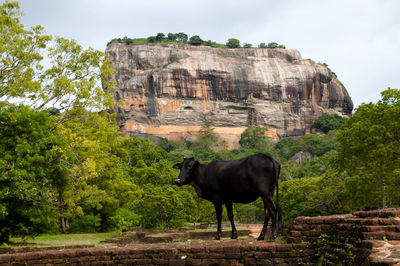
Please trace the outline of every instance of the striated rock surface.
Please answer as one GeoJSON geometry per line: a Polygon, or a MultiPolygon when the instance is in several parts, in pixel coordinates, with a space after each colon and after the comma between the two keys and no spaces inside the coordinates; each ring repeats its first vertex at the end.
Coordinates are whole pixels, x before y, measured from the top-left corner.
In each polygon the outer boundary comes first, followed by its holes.
{"type": "Polygon", "coordinates": [[[210,121],[217,132],[230,143],[236,143],[243,130],[250,125],[259,125],[269,128],[267,134],[272,137],[302,135],[310,130],[315,119],[323,113],[335,113],[345,116],[350,116],[353,108],[352,100],[343,86],[334,79],[329,69],[308,59],[302,59],[297,50],[248,48],[222,49],[204,46],[176,45],[129,45],[118,43],[112,43],[106,48],[106,53],[115,65],[116,73],[113,77],[119,89],[115,96],[115,110],[118,123],[122,130],[131,135],[150,135],[172,139],[183,138],[194,138],[205,121],[210,121]]]}

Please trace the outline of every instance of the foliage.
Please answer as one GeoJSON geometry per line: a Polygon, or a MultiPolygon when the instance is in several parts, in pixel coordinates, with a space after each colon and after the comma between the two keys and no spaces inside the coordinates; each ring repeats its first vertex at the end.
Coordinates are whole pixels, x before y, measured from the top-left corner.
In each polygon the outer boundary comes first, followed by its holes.
{"type": "Polygon", "coordinates": [[[155,41],[160,41],[165,38],[165,34],[161,33],[158,33],[155,38],[157,40],[155,41]]]}
{"type": "Polygon", "coordinates": [[[229,48],[239,48],[240,46],[240,42],[239,40],[234,38],[229,38],[226,44],[226,46],[229,48]]]}
{"type": "Polygon", "coordinates": [[[375,104],[373,103],[363,104],[358,107],[353,117],[346,121],[343,127],[339,132],[338,137],[339,142],[338,151],[337,168],[347,173],[349,177],[346,181],[349,194],[353,195],[352,199],[356,207],[369,206],[399,206],[400,202],[400,195],[397,188],[400,184],[400,100],[400,90],[389,88],[381,93],[382,99],[375,104]]]}
{"type": "Polygon", "coordinates": [[[95,215],[91,214],[87,214],[87,215],[80,216],[72,220],[70,224],[70,230],[74,232],[85,233],[93,233],[97,231],[101,224],[101,218],[99,214],[95,215]]]}
{"type": "Polygon", "coordinates": [[[37,71],[41,69],[40,62],[43,58],[40,52],[46,45],[51,38],[50,36],[42,35],[43,29],[41,26],[32,27],[30,30],[26,30],[20,22],[22,14],[19,10],[19,4],[14,1],[10,1],[6,0],[0,7],[1,11],[0,16],[0,57],[0,99],[8,99],[14,97],[23,97],[28,93],[35,93],[40,87],[37,77],[37,71]]]}
{"type": "Polygon", "coordinates": [[[276,142],[275,148],[280,156],[286,159],[289,159],[297,153],[301,151],[302,151],[299,141],[297,139],[289,137],[284,137],[286,138],[281,138],[277,144],[276,142]]]}
{"type": "Polygon", "coordinates": [[[354,245],[349,243],[347,239],[343,241],[344,240],[340,239],[333,234],[328,235],[324,233],[320,235],[317,241],[316,254],[315,254],[317,265],[354,265],[355,261],[354,245]]]}
{"type": "Polygon", "coordinates": [[[264,136],[264,134],[268,129],[264,127],[256,126],[250,126],[241,134],[240,138],[239,143],[242,148],[252,149],[262,151],[269,150],[270,148],[270,143],[268,137],[264,136]]]}
{"type": "Polygon", "coordinates": [[[116,211],[115,215],[110,218],[112,221],[114,229],[124,231],[129,229],[130,228],[141,225],[140,224],[140,216],[134,213],[134,211],[124,208],[120,208],[116,211]]]}
{"type": "Polygon", "coordinates": [[[283,213],[284,213],[284,220],[288,221],[298,216],[310,216],[327,215],[337,213],[343,213],[349,211],[345,193],[344,190],[344,177],[333,171],[329,171],[321,176],[304,178],[298,179],[298,178],[282,182],[280,185],[280,201],[283,213]]]}
{"type": "Polygon", "coordinates": [[[259,44],[258,47],[259,48],[280,48],[284,49],[287,48],[283,45],[279,45],[279,44],[275,42],[271,42],[267,44],[266,44],[263,42],[259,44]]]}
{"type": "MultiPolygon", "coordinates": [[[[228,39],[227,44],[221,44],[210,40],[206,41],[202,40],[199,35],[193,35],[188,40],[188,35],[182,32],[178,33],[168,33],[166,38],[164,33],[158,33],[154,36],[150,36],[146,38],[129,38],[125,36],[124,38],[116,38],[111,40],[107,45],[107,46],[113,43],[123,43],[129,45],[133,45],[148,44],[153,45],[158,43],[165,44],[176,44],[187,43],[191,45],[198,46],[202,45],[217,48],[241,48],[239,39],[232,38],[228,39]]],[[[272,42],[267,45],[264,43],[262,43],[257,47],[262,48],[281,48],[285,49],[285,45],[280,45],[275,42],[272,42]]],[[[244,43],[243,46],[245,48],[251,48],[252,44],[248,43],[244,43]]]]}
{"type": "Polygon", "coordinates": [[[189,44],[197,46],[202,45],[204,41],[197,35],[193,35],[195,36],[190,37],[189,42],[189,44]]]}
{"type": "Polygon", "coordinates": [[[48,58],[51,64],[49,68],[44,70],[39,77],[40,86],[35,93],[23,95],[31,98],[34,108],[38,110],[49,107],[56,108],[61,114],[59,117],[60,123],[86,113],[87,110],[99,111],[103,109],[112,108],[113,100],[111,93],[114,89],[111,84],[107,82],[106,77],[112,74],[110,61],[106,60],[104,53],[90,48],[85,50],[73,40],[57,37],[54,46],[48,48],[48,58]],[[103,81],[103,88],[101,82],[101,81],[103,81]]]}
{"type": "Polygon", "coordinates": [[[342,126],[346,119],[342,117],[337,114],[329,115],[331,114],[323,113],[319,118],[314,121],[314,127],[322,131],[322,132],[327,133],[331,130],[338,130],[342,126]]]}
{"type": "Polygon", "coordinates": [[[46,112],[35,112],[24,106],[12,106],[0,109],[0,211],[0,243],[7,242],[11,233],[15,235],[35,235],[51,229],[54,225],[54,212],[49,206],[45,199],[51,196],[52,191],[49,187],[49,177],[59,172],[58,161],[58,155],[54,145],[58,141],[51,129],[54,125],[53,119],[47,116],[46,112]]]}
{"type": "Polygon", "coordinates": [[[178,33],[176,33],[175,36],[176,41],[181,42],[186,42],[188,39],[188,35],[182,32],[178,33]]]}
{"type": "Polygon", "coordinates": [[[329,151],[336,149],[337,143],[337,137],[336,132],[333,131],[328,133],[328,134],[324,136],[320,136],[315,134],[310,134],[300,137],[299,142],[302,151],[306,152],[310,152],[312,155],[316,156],[320,156],[324,154],[329,151]]]}

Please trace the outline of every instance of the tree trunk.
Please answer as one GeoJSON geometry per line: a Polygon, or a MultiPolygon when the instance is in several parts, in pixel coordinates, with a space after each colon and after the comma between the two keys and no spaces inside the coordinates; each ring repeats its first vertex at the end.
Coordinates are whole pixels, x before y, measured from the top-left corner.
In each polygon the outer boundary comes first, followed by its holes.
{"type": "Polygon", "coordinates": [[[60,220],[62,232],[65,233],[68,231],[69,227],[69,222],[68,218],[64,216],[64,203],[62,198],[60,195],[59,199],[60,207],[59,205],[60,220]]]}

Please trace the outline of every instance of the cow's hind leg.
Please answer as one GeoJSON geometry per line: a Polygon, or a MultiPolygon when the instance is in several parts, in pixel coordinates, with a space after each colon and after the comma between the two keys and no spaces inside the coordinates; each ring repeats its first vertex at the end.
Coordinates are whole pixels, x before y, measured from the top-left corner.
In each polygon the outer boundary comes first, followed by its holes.
{"type": "Polygon", "coordinates": [[[258,238],[258,240],[263,240],[265,236],[265,232],[266,233],[269,220],[270,216],[272,220],[272,233],[270,241],[274,240],[276,236],[276,211],[275,206],[271,199],[268,197],[263,196],[262,199],[264,203],[264,208],[265,216],[263,228],[258,238]]]}
{"type": "Polygon", "coordinates": [[[232,202],[227,202],[229,203],[225,203],[226,208],[227,210],[227,214],[231,224],[232,230],[231,239],[237,239],[238,237],[237,231],[234,222],[234,220],[232,208],[232,202]]]}
{"type": "Polygon", "coordinates": [[[260,234],[258,238],[258,240],[264,240],[266,231],[267,231],[267,226],[269,221],[270,215],[269,217],[269,213],[265,206],[264,207],[264,211],[265,215],[263,227],[260,234]]]}
{"type": "Polygon", "coordinates": [[[214,203],[215,211],[216,211],[217,223],[217,232],[214,238],[214,240],[219,240],[221,236],[222,232],[221,228],[222,212],[222,204],[216,203],[214,203]]]}

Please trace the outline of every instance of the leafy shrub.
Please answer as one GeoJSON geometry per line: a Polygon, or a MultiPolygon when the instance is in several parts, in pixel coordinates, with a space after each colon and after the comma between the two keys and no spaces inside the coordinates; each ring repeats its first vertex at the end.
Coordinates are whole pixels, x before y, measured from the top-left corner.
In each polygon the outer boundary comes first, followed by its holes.
{"type": "Polygon", "coordinates": [[[89,214],[85,214],[87,215],[80,216],[73,219],[70,223],[70,228],[69,228],[71,232],[89,233],[93,233],[97,231],[97,230],[101,225],[101,220],[102,220],[99,214],[95,215],[89,214]]]}
{"type": "Polygon", "coordinates": [[[231,38],[227,40],[226,46],[229,48],[236,48],[240,47],[240,41],[237,39],[231,38]]]}
{"type": "Polygon", "coordinates": [[[195,36],[190,37],[189,42],[189,44],[197,46],[202,45],[204,41],[197,35],[193,35],[195,36]]]}
{"type": "Polygon", "coordinates": [[[315,120],[314,125],[314,127],[324,132],[324,133],[328,133],[331,130],[335,130],[340,129],[340,128],[343,124],[345,122],[345,118],[342,117],[337,114],[331,114],[323,113],[319,118],[315,120]]]}
{"type": "Polygon", "coordinates": [[[135,226],[139,226],[140,222],[140,216],[134,213],[134,211],[123,208],[119,208],[116,213],[111,219],[113,223],[115,229],[120,230],[126,230],[130,228],[135,226]]]}

